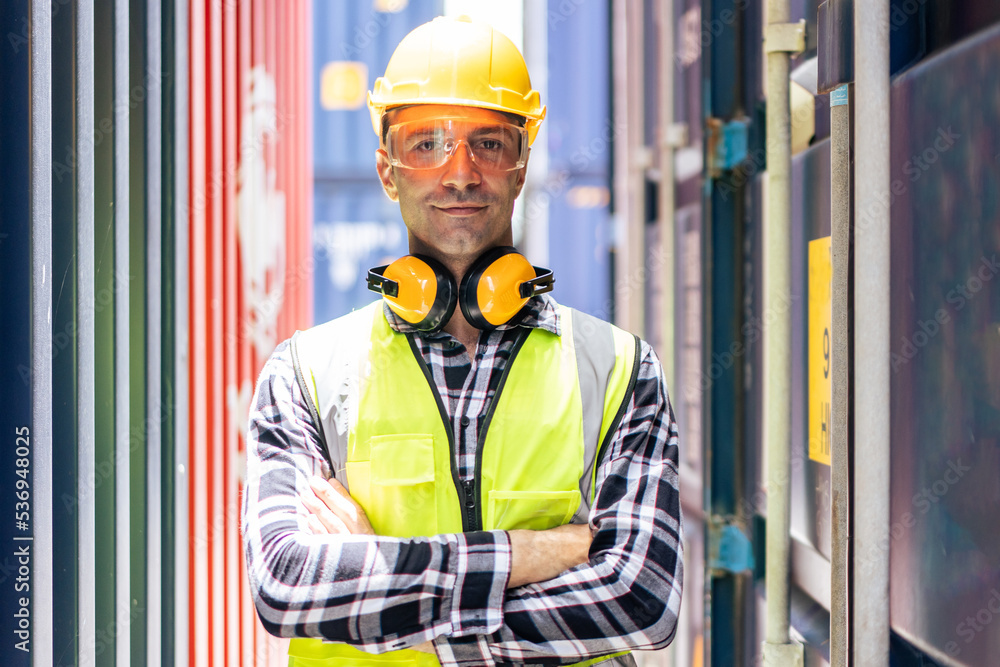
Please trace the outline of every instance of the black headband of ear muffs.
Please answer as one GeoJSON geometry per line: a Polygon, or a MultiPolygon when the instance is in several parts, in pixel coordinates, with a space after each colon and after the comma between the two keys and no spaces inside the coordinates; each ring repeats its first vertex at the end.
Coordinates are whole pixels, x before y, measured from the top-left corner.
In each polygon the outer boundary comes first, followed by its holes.
{"type": "Polygon", "coordinates": [[[500,246],[488,250],[472,264],[458,288],[452,275],[442,263],[426,255],[407,255],[388,265],[374,267],[368,271],[367,280],[368,289],[381,295],[395,313],[419,331],[429,333],[437,332],[446,325],[454,312],[456,305],[460,305],[467,320],[481,330],[491,330],[511,320],[531,297],[553,290],[554,279],[550,270],[532,266],[513,246],[500,246]],[[485,276],[489,277],[488,303],[479,303],[479,287],[485,276]],[[495,264],[512,255],[513,270],[497,268],[495,264]],[[428,296],[431,273],[435,288],[433,302],[428,296]],[[497,321],[490,321],[489,315],[501,318],[497,321]],[[424,273],[424,279],[417,278],[418,273],[424,273]]]}

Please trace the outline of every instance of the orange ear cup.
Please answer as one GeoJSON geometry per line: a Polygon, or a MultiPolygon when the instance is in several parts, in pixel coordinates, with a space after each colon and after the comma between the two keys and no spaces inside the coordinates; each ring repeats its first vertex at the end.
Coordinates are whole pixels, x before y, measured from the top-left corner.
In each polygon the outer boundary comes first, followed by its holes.
{"type": "Polygon", "coordinates": [[[468,270],[459,289],[459,302],[466,319],[476,327],[485,330],[491,330],[509,321],[517,315],[532,296],[551,290],[553,281],[550,271],[532,266],[524,256],[511,246],[501,246],[485,252],[468,270]]]}
{"type": "Polygon", "coordinates": [[[440,330],[452,316],[457,302],[457,291],[454,279],[443,265],[431,257],[420,255],[407,255],[384,267],[377,267],[369,271],[368,284],[371,291],[381,294],[393,312],[420,331],[431,332],[440,330]]]}
{"type": "Polygon", "coordinates": [[[463,279],[459,292],[459,302],[466,319],[479,329],[490,330],[507,322],[521,310],[530,297],[522,297],[518,289],[521,284],[535,277],[535,271],[525,257],[509,246],[501,246],[490,250],[479,258],[470,268],[463,279]]]}

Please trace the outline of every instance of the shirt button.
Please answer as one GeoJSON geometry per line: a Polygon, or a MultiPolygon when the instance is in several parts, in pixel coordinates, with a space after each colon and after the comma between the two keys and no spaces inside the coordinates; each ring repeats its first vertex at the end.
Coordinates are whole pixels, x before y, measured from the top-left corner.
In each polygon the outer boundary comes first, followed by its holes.
{"type": "Polygon", "coordinates": [[[474,356],[477,361],[481,361],[484,357],[483,353],[478,353],[474,356]]]}
{"type": "Polygon", "coordinates": [[[467,416],[463,416],[460,421],[462,427],[466,427],[470,424],[470,420],[467,416]]]}

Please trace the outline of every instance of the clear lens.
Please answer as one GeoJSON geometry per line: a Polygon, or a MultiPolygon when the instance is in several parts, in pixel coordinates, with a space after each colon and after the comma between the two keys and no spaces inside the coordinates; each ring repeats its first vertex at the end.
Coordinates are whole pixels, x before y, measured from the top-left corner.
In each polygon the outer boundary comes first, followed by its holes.
{"type": "Polygon", "coordinates": [[[461,145],[466,146],[476,164],[482,168],[499,171],[508,171],[524,167],[528,145],[526,129],[516,125],[505,123],[486,123],[446,118],[442,119],[412,121],[391,126],[388,133],[386,150],[393,165],[414,169],[433,169],[444,165],[461,145]]]}

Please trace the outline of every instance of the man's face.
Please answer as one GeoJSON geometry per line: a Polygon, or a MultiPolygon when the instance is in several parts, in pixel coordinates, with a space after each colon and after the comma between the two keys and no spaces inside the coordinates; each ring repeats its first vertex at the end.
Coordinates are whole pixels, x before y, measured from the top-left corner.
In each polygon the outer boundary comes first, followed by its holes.
{"type": "MultiPolygon", "coordinates": [[[[392,166],[384,147],[377,151],[377,170],[389,198],[399,201],[403,219],[408,231],[411,252],[420,252],[442,259],[472,259],[491,247],[512,244],[511,219],[515,200],[525,181],[525,167],[509,171],[498,171],[475,162],[464,145],[460,145],[446,162],[439,167],[427,169],[413,169],[392,166]]],[[[500,113],[480,108],[444,105],[417,105],[388,112],[390,125],[441,118],[455,118],[471,123],[510,123],[509,118],[500,113]]]]}

